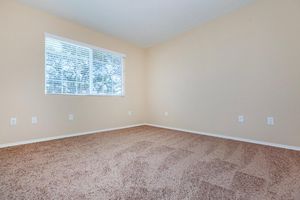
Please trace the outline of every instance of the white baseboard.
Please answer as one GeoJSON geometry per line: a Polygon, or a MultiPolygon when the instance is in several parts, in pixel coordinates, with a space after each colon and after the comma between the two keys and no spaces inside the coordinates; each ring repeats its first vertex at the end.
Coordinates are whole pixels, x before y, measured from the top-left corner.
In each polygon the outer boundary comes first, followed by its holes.
{"type": "Polygon", "coordinates": [[[268,142],[264,142],[255,140],[236,137],[223,135],[208,133],[197,131],[190,130],[171,127],[153,124],[145,123],[141,124],[138,124],[121,127],[105,129],[90,131],[86,132],[69,134],[56,136],[29,140],[11,143],[4,144],[0,144],[0,148],[4,148],[9,147],[21,145],[35,143],[54,140],[72,137],[80,136],[104,132],[117,130],[136,127],[145,125],[173,130],[186,132],[196,134],[214,137],[225,139],[250,143],[255,144],[270,146],[280,148],[292,150],[300,151],[300,147],[273,143],[268,142]]]}
{"type": "Polygon", "coordinates": [[[242,138],[230,136],[215,134],[202,132],[190,130],[183,129],[170,127],[160,125],[152,124],[148,124],[146,123],[145,125],[161,128],[163,128],[173,130],[186,132],[196,134],[208,136],[215,137],[219,138],[232,140],[236,141],[245,142],[249,143],[262,145],[274,147],[286,149],[298,151],[300,151],[300,147],[296,146],[291,146],[280,144],[273,143],[260,141],[249,139],[242,138]]]}
{"type": "Polygon", "coordinates": [[[4,144],[0,144],[0,148],[4,148],[9,147],[22,145],[27,144],[36,143],[41,142],[54,140],[66,138],[80,136],[92,134],[104,132],[118,130],[123,129],[136,127],[141,126],[146,124],[134,124],[136,125],[131,125],[122,127],[112,128],[97,130],[85,132],[80,133],[66,134],[57,136],[42,138],[34,139],[23,141],[11,143],[4,144]]]}

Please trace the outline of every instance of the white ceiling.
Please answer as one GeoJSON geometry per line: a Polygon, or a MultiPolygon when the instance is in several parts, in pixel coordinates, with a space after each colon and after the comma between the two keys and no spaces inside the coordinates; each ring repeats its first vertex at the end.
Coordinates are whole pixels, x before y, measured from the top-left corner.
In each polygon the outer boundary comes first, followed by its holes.
{"type": "Polygon", "coordinates": [[[74,21],[94,29],[120,38],[136,44],[142,47],[149,47],[167,40],[193,28],[202,24],[207,21],[223,15],[241,7],[255,0],[17,0],[21,2],[46,11],[51,13],[74,21]]]}

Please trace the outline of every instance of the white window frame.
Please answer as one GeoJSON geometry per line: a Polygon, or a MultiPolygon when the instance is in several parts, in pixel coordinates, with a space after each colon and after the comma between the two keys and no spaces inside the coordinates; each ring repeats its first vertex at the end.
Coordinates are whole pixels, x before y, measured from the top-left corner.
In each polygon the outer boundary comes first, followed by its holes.
{"type": "MultiPolygon", "coordinates": [[[[122,91],[121,95],[107,94],[68,94],[64,93],[58,94],[51,94],[47,93],[46,88],[46,71],[45,72],[44,81],[45,96],[46,95],[51,95],[76,96],[85,96],[102,97],[106,97],[104,96],[111,97],[125,97],[125,60],[126,56],[125,54],[113,51],[99,47],[85,43],[77,41],[63,37],[55,35],[49,33],[45,33],[44,38],[44,64],[44,71],[45,69],[46,70],[46,39],[47,37],[59,40],[65,42],[71,43],[75,45],[81,46],[97,50],[114,54],[119,56],[123,58],[121,59],[122,71],[122,91]]],[[[89,70],[90,76],[91,78],[91,70],[89,70]]],[[[91,79],[90,81],[89,85],[91,83],[91,79]]]]}

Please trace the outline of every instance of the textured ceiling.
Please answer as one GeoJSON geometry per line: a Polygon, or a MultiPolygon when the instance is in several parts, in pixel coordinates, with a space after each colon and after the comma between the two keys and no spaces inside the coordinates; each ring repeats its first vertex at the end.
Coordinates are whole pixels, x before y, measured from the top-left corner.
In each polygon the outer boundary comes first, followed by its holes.
{"type": "Polygon", "coordinates": [[[167,40],[217,17],[221,16],[229,12],[237,9],[255,0],[146,0],[70,0],[18,0],[18,1],[68,19],[84,25],[101,32],[103,32],[128,41],[136,44],[142,47],[149,47],[167,40]]]}

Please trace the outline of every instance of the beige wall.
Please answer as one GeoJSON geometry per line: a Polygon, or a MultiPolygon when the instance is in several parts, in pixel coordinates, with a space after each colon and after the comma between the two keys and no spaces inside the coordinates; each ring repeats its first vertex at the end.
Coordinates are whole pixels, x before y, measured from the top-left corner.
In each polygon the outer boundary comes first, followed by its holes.
{"type": "Polygon", "coordinates": [[[124,126],[146,122],[160,125],[219,134],[290,145],[300,146],[300,108],[299,104],[300,100],[300,38],[300,0],[259,0],[252,4],[226,16],[217,19],[166,43],[145,50],[109,36],[91,30],[76,24],[17,3],[13,0],[0,0],[0,51],[1,59],[0,88],[1,92],[0,105],[0,144],[94,130],[124,126]],[[102,97],[48,96],[44,95],[44,36],[45,32],[116,51],[126,54],[126,97],[102,97]],[[266,116],[275,116],[275,126],[266,126],[266,116]],[[13,116],[17,117],[18,123],[16,127],[10,127],[9,118],[13,116]],[[246,123],[242,125],[237,124],[237,115],[245,115],[246,123]],[[38,116],[40,122],[36,125],[31,125],[31,116],[38,116]],[[66,116],[70,113],[75,114],[75,121],[69,122],[66,116]],[[128,110],[133,111],[133,116],[128,116],[128,110]],[[169,116],[164,116],[165,111],[169,112],[169,116]]]}
{"type": "Polygon", "coordinates": [[[147,59],[148,67],[147,71],[148,81],[147,94],[149,113],[148,122],[166,126],[226,135],[283,144],[300,146],[300,18],[300,0],[257,0],[256,2],[224,17],[217,19],[206,24],[173,40],[149,49],[147,59]],[[266,116],[275,116],[275,126],[266,126],[266,116]],[[237,124],[237,117],[242,114],[246,117],[246,123],[242,125],[237,124]],[[169,117],[164,116],[165,111],[169,111],[169,117]]]}
{"type": "Polygon", "coordinates": [[[13,0],[0,0],[0,56],[1,60],[0,65],[0,89],[1,93],[0,104],[0,144],[27,140],[34,138],[41,138],[65,134],[131,125],[144,122],[144,108],[145,104],[144,85],[144,70],[145,54],[144,50],[127,43],[114,38],[91,30],[73,23],[17,3],[13,0]],[[94,97],[60,96],[48,96],[44,95],[44,34],[45,32],[116,51],[123,53],[127,55],[125,62],[126,83],[125,87],[126,93],[126,97],[94,97]],[[9,118],[13,116],[17,117],[17,127],[10,127],[9,118]],[[39,123],[36,125],[31,125],[31,116],[38,116],[39,123]],[[69,113],[75,114],[75,121],[69,122],[67,118],[69,113]],[[128,110],[133,111],[133,116],[128,116],[128,110]]]}

